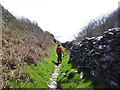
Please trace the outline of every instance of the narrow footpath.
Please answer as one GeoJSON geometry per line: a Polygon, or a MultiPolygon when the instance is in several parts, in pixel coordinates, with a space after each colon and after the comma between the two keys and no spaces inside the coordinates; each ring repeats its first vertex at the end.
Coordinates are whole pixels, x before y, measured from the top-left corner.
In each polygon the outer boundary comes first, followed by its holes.
{"type": "Polygon", "coordinates": [[[51,88],[57,88],[57,79],[60,69],[61,64],[60,64],[57,66],[56,64],[55,69],[54,73],[53,73],[51,78],[50,79],[50,85],[48,85],[50,89],[51,88]]]}

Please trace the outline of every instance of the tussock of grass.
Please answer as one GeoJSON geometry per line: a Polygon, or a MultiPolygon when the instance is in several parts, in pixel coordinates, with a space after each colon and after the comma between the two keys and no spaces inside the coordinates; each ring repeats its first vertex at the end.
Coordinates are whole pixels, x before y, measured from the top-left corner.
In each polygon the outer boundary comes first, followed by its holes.
{"type": "Polygon", "coordinates": [[[60,70],[59,75],[57,79],[58,84],[58,88],[92,88],[90,89],[94,88],[92,81],[89,81],[84,78],[85,79],[81,79],[80,76],[80,75],[81,74],[77,73],[76,72],[77,69],[73,68],[71,64],[69,63],[68,63],[70,55],[69,57],[69,54],[66,53],[63,58],[63,59],[60,70]],[[63,76],[64,73],[66,76],[63,76]]]}
{"type": "Polygon", "coordinates": [[[43,58],[40,63],[39,65],[35,66],[34,64],[26,66],[28,67],[24,69],[23,70],[22,68],[23,72],[27,73],[30,78],[30,80],[26,81],[18,79],[17,80],[18,82],[12,80],[10,81],[13,85],[13,87],[26,88],[48,88],[48,86],[50,83],[50,79],[51,75],[54,71],[55,64],[51,61],[56,61],[57,58],[55,54],[55,47],[51,52],[51,56],[48,58],[43,58]]]}

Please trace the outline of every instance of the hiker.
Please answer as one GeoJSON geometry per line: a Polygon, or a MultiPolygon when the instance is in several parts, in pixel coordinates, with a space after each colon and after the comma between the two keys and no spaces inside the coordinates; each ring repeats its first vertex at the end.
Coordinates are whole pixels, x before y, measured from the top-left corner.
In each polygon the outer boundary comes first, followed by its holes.
{"type": "Polygon", "coordinates": [[[61,47],[60,48],[60,44],[59,43],[57,49],[56,47],[56,52],[58,56],[58,63],[59,65],[62,61],[62,54],[64,54],[64,53],[61,47]]]}

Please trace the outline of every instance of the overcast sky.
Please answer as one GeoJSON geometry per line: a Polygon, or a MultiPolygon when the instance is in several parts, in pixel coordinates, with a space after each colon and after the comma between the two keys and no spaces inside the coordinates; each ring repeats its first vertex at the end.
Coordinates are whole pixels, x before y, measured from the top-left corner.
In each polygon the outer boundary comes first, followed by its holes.
{"type": "Polygon", "coordinates": [[[0,3],[7,9],[15,16],[19,17],[23,16],[33,21],[36,21],[39,25],[44,31],[48,31],[55,35],[56,38],[62,42],[68,41],[73,39],[77,32],[79,32],[83,26],[87,25],[88,22],[92,19],[94,19],[107,14],[113,11],[118,8],[118,3],[120,0],[0,0],[0,3]]]}

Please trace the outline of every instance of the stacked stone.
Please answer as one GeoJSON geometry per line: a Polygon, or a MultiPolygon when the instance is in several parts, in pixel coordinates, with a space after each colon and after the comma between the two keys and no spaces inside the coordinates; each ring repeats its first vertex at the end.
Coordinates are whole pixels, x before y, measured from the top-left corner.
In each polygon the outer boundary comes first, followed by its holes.
{"type": "Polygon", "coordinates": [[[62,46],[66,48],[68,50],[70,50],[74,45],[74,41],[68,41],[64,43],[62,43],[62,46]]]}
{"type": "Polygon", "coordinates": [[[105,34],[96,38],[95,37],[89,38],[84,39],[83,41],[77,42],[73,44],[71,44],[72,49],[71,50],[70,61],[74,62],[78,68],[80,68],[87,69],[93,76],[98,77],[106,81],[109,86],[112,87],[119,87],[120,89],[120,28],[114,28],[109,30],[103,33],[105,34]]]}

